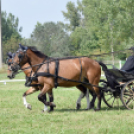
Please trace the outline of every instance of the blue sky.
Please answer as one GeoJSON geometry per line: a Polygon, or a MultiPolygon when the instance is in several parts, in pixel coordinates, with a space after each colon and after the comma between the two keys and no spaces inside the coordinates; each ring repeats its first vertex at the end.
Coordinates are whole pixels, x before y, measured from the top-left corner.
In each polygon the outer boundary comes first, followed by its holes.
{"type": "Polygon", "coordinates": [[[64,21],[65,23],[65,19],[63,16],[61,11],[66,11],[66,5],[68,1],[71,1],[75,3],[78,1],[76,0],[1,0],[1,5],[2,11],[6,11],[7,13],[11,13],[17,17],[19,18],[19,26],[21,26],[23,27],[23,31],[21,33],[22,37],[28,38],[34,29],[35,25],[36,25],[37,21],[41,23],[52,21],[55,22],[60,21],[64,21]]]}

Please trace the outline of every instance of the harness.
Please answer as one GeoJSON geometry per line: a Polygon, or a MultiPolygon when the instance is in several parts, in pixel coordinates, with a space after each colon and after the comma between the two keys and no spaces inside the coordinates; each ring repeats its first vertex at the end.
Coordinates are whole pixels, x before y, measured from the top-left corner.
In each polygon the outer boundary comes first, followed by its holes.
{"type": "MultiPolygon", "coordinates": [[[[32,84],[31,85],[32,81],[36,81],[39,79],[36,79],[40,76],[47,77],[53,77],[54,79],[54,87],[57,88],[58,86],[58,78],[66,81],[75,82],[83,84],[87,84],[85,82],[81,82],[82,74],[82,68],[81,59],[77,57],[71,57],[71,59],[78,58],[80,65],[80,71],[81,69],[80,74],[79,81],[74,80],[65,78],[58,75],[59,69],[59,61],[61,60],[70,59],[70,57],[66,58],[55,58],[51,59],[49,56],[46,60],[45,58],[41,64],[36,64],[39,66],[33,76],[31,76],[32,74],[32,70],[29,77],[27,77],[28,80],[26,81],[25,86],[40,86],[40,84],[32,84]],[[53,74],[50,73],[49,66],[50,62],[55,62],[55,73],[53,74]],[[46,64],[47,68],[46,70],[48,71],[45,72],[38,72],[38,71],[43,64],[46,64]]],[[[29,66],[30,67],[23,69],[26,70],[24,69],[28,69],[33,66],[29,66]]],[[[90,84],[88,83],[87,83],[88,85],[90,84]]]]}
{"type": "MultiPolygon", "coordinates": [[[[51,62],[46,62],[47,66],[47,72],[39,72],[35,71],[37,72],[33,75],[35,76],[30,77],[31,79],[31,83],[32,81],[38,79],[36,78],[40,76],[47,77],[53,77],[54,79],[54,83],[56,89],[58,85],[58,79],[61,79],[65,81],[74,82],[78,83],[92,86],[97,87],[99,87],[97,85],[93,85],[89,83],[85,82],[83,82],[81,81],[82,75],[82,67],[81,60],[79,57],[80,69],[81,67],[80,77],[78,81],[76,80],[69,79],[62,77],[58,75],[59,67],[59,60],[62,60],[57,58],[52,60],[55,62],[55,74],[51,74],[49,71],[49,63],[51,62]]],[[[33,85],[28,85],[31,86],[33,85]]]]}
{"type": "Polygon", "coordinates": [[[59,60],[56,59],[55,64],[56,68],[55,66],[55,88],[57,88],[58,84],[58,76],[59,64],[59,60]]]}
{"type": "MultiPolygon", "coordinates": [[[[40,86],[40,84],[31,84],[32,80],[33,81],[39,80],[36,78],[40,76],[48,77],[52,77],[54,78],[55,88],[57,88],[58,84],[58,79],[61,79],[67,81],[74,82],[87,85],[90,86],[99,87],[97,88],[103,89],[103,88],[96,85],[93,85],[84,81],[83,83],[81,80],[82,74],[82,70],[81,59],[79,58],[86,57],[95,57],[93,56],[97,57],[107,55],[113,53],[118,53],[122,51],[123,51],[125,50],[122,50],[113,52],[105,53],[98,55],[83,56],[77,57],[73,57],[61,58],[57,58],[55,59],[50,57],[46,59],[46,62],[44,58],[44,61],[42,63],[30,66],[22,70],[22,71],[30,68],[34,66],[39,66],[38,68],[32,77],[31,76],[32,72],[31,70],[30,77],[28,77],[30,80],[30,84],[26,85],[28,84],[25,85],[30,86],[40,86]],[[59,60],[66,59],[75,59],[73,58],[77,58],[79,59],[80,67],[81,71],[79,80],[78,81],[76,80],[69,79],[62,77],[58,75],[59,67],[59,60]],[[55,62],[55,73],[53,74],[52,75],[49,71],[49,63],[51,62],[55,62]],[[39,69],[43,64],[47,64],[47,72],[38,72],[39,69]]],[[[124,49],[127,50],[133,50],[134,52],[134,47],[132,47],[128,49],[124,49]]],[[[23,58],[25,55],[25,51],[28,49],[26,49],[22,52],[24,52],[23,58]]],[[[21,58],[19,56],[19,63],[21,62],[21,58]]],[[[12,69],[8,69],[10,70],[13,71],[11,70],[15,71],[15,69],[11,68],[12,69]]],[[[13,63],[17,64],[14,62],[12,62],[8,64],[13,64],[13,63]]],[[[100,82],[106,82],[101,80],[100,80],[100,82]]],[[[17,62],[18,66],[19,64],[17,62]]],[[[18,71],[17,68],[16,70],[18,71]]]]}
{"type": "MultiPolygon", "coordinates": [[[[32,75],[32,71],[31,70],[30,76],[30,77],[27,77],[28,81],[26,81],[25,85],[28,86],[42,86],[39,84],[32,84],[31,85],[32,81],[37,81],[38,79],[36,78],[40,76],[47,77],[53,77],[54,79],[54,87],[57,88],[58,84],[58,79],[63,79],[61,80],[67,81],[74,82],[87,85],[90,86],[98,87],[97,85],[93,85],[89,83],[81,81],[82,75],[82,68],[81,59],[79,58],[86,57],[88,56],[76,56],[76,57],[72,57],[58,58],[54,58],[48,57],[44,59],[42,63],[34,65],[29,64],[31,65],[30,66],[21,70],[23,71],[30,68],[31,68],[35,66],[39,66],[33,76],[31,76],[32,75]],[[59,69],[59,61],[64,60],[71,59],[75,59],[77,58],[79,60],[80,66],[80,75],[79,80],[74,80],[65,78],[58,75],[59,69]],[[51,74],[49,70],[50,69],[49,67],[49,63],[51,62],[55,62],[55,73],[53,74],[51,74]],[[47,64],[47,72],[38,72],[38,71],[43,64],[47,64]]],[[[24,55],[25,56],[29,57],[25,54],[26,50],[25,52],[23,51],[24,53],[22,57],[17,56],[19,57],[19,64],[18,64],[20,67],[21,57],[23,60],[24,55]]],[[[12,62],[12,64],[14,63],[16,62],[12,62]]]]}
{"type": "MultiPolygon", "coordinates": [[[[38,81],[37,77],[33,77],[33,78],[34,79],[30,79],[32,78],[32,76],[31,76],[33,71],[31,70],[29,78],[27,75],[26,78],[25,86],[42,86],[39,84],[31,84],[33,80],[34,81],[38,81]]],[[[33,74],[35,75],[43,64],[40,64],[35,73],[33,74]]],[[[44,59],[42,63],[44,63],[46,59],[44,59]]],[[[32,65],[29,66],[32,67],[32,65]]]]}
{"type": "MultiPolygon", "coordinates": [[[[34,72],[34,75],[31,77],[29,77],[31,82],[32,83],[32,81],[34,81],[38,79],[36,78],[40,76],[49,77],[54,77],[54,86],[56,89],[58,85],[58,81],[59,75],[58,77],[59,65],[59,60],[56,59],[55,62],[55,74],[50,74],[49,69],[49,62],[47,62],[47,72],[37,72],[37,70],[35,74],[34,72]]],[[[25,85],[28,86],[33,86],[33,84],[32,84],[29,85],[25,85]]],[[[38,84],[36,84],[38,85],[34,84],[36,86],[40,86],[38,84]]],[[[49,61],[49,59],[46,60],[49,61]]],[[[42,65],[42,64],[41,63],[41,65],[42,65]]],[[[40,65],[40,67],[41,67],[41,66],[40,65]]],[[[38,69],[39,71],[39,68],[38,69]]]]}

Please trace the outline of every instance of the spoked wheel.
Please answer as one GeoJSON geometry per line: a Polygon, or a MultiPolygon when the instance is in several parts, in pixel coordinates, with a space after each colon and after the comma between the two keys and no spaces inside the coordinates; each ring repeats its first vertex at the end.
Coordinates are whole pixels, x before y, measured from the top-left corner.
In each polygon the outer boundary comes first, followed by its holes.
{"type": "Polygon", "coordinates": [[[106,105],[110,108],[115,108],[115,107],[119,108],[121,105],[122,104],[120,98],[120,90],[119,92],[115,92],[107,91],[108,92],[103,92],[103,99],[106,105]]]}
{"type": "Polygon", "coordinates": [[[126,83],[121,91],[121,98],[122,102],[127,109],[130,109],[128,110],[134,109],[134,80],[132,80],[126,83]]]}

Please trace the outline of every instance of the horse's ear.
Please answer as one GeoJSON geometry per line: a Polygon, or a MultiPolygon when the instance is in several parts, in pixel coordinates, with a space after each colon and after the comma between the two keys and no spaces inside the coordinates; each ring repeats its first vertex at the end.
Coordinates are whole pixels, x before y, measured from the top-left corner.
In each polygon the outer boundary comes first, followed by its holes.
{"type": "Polygon", "coordinates": [[[12,54],[13,53],[9,52],[7,54],[8,57],[12,58],[12,54]]]}
{"type": "Polygon", "coordinates": [[[27,50],[29,48],[26,46],[22,46],[24,45],[19,44],[19,48],[22,50],[27,50]]]}

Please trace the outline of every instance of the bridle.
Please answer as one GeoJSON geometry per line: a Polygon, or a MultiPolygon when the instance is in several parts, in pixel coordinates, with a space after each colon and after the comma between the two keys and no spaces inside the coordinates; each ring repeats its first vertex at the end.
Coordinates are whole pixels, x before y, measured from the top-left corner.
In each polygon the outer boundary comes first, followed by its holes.
{"type": "Polygon", "coordinates": [[[7,58],[6,62],[8,65],[9,67],[10,65],[10,69],[7,69],[14,72],[18,72],[16,71],[20,70],[21,67],[20,64],[23,59],[26,55],[26,51],[23,51],[21,52],[25,52],[22,54],[24,55],[20,54],[21,50],[20,52],[20,50],[16,52],[16,53],[12,54],[12,58],[10,57],[7,58]],[[18,56],[19,60],[19,63],[15,62],[14,59],[14,58],[17,53],[19,53],[18,56]],[[8,61],[11,60],[10,62],[8,61]]]}

